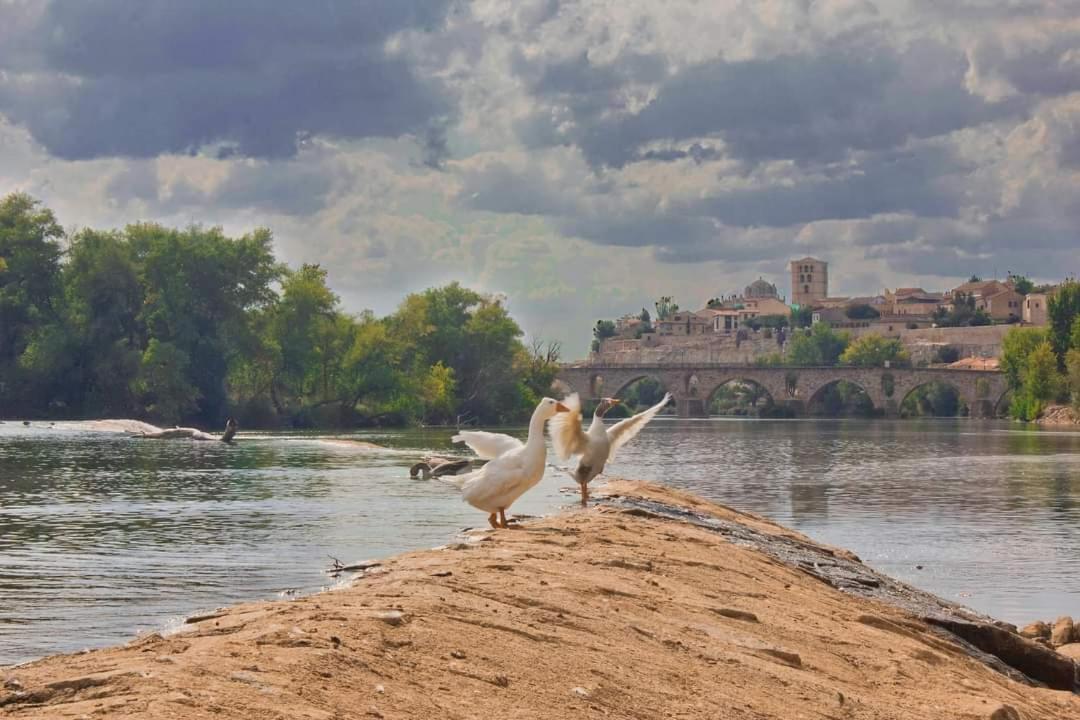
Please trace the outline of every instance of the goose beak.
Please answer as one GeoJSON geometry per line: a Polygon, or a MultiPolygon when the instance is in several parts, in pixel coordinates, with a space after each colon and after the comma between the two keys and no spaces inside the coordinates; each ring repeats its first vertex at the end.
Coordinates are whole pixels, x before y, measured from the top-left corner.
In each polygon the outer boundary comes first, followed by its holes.
{"type": "Polygon", "coordinates": [[[555,408],[556,412],[569,412],[569,408],[560,402],[557,402],[555,408]]]}

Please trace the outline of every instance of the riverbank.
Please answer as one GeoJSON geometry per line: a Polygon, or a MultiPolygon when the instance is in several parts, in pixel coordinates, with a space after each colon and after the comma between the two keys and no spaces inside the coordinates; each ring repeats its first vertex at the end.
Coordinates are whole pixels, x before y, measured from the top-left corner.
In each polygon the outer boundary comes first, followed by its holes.
{"type": "Polygon", "coordinates": [[[1035,421],[1037,424],[1054,427],[1080,427],[1080,415],[1071,407],[1067,405],[1050,405],[1045,409],[1035,421]]]}
{"type": "Polygon", "coordinates": [[[187,624],[185,631],[166,637],[151,634],[122,647],[50,658],[0,672],[0,717],[386,717],[585,717],[783,718],[804,717],[931,718],[1080,718],[1080,696],[1029,684],[1017,667],[1054,685],[1076,680],[1072,662],[981,617],[873,572],[849,553],[822,546],[776,524],[674,491],[640,483],[614,482],[599,506],[530,522],[521,530],[477,532],[444,548],[400,555],[364,571],[351,587],[292,601],[240,605],[187,624]],[[1013,668],[963,642],[953,632],[1004,656],[1013,668]]]}

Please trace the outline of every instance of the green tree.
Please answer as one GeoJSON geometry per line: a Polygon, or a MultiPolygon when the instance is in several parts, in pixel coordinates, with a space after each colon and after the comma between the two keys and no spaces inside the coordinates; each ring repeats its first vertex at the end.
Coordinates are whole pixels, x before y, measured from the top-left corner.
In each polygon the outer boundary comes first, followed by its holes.
{"type": "Polygon", "coordinates": [[[1016,292],[1022,295],[1026,295],[1030,293],[1034,290],[1034,283],[1028,278],[1022,275],[1012,275],[1011,278],[1016,292]]]}
{"type": "MultiPolygon", "coordinates": [[[[33,335],[47,323],[59,319],[57,306],[62,249],[59,241],[64,233],[52,212],[25,194],[16,193],[0,199],[0,255],[6,267],[0,275],[0,384],[5,384],[16,390],[10,395],[15,406],[35,401],[19,382],[19,357],[26,349],[33,335]]],[[[21,409],[16,407],[6,408],[0,406],[0,412],[21,409]]]]}
{"type": "Polygon", "coordinates": [[[876,334],[867,334],[851,342],[839,357],[841,364],[865,367],[882,367],[887,362],[894,366],[904,366],[910,364],[910,357],[898,338],[886,338],[876,334]]]}
{"type": "Polygon", "coordinates": [[[827,323],[816,323],[809,333],[798,333],[791,340],[787,356],[788,363],[795,365],[826,366],[836,365],[850,342],[850,337],[849,333],[833,331],[827,323]]]}
{"type": "Polygon", "coordinates": [[[679,306],[674,301],[672,296],[663,296],[655,302],[656,318],[659,321],[666,320],[679,311],[679,306]]]}
{"type": "Polygon", "coordinates": [[[1072,341],[1073,326],[1080,313],[1080,282],[1070,280],[1065,282],[1049,298],[1047,303],[1049,340],[1052,346],[1060,367],[1064,367],[1065,355],[1072,341]]]}
{"type": "Polygon", "coordinates": [[[1045,340],[1030,353],[1022,377],[1021,389],[1015,395],[1009,411],[1017,418],[1027,420],[1033,420],[1037,418],[1047,403],[1057,400],[1062,388],[1062,379],[1059,373],[1057,360],[1050,342],[1045,340]]]}
{"type": "Polygon", "coordinates": [[[954,327],[983,326],[992,324],[993,320],[983,309],[976,307],[976,301],[974,295],[958,292],[954,296],[950,307],[941,306],[936,309],[932,317],[936,325],[943,327],[954,327]]]}
{"type": "Polygon", "coordinates": [[[792,310],[790,322],[791,326],[795,328],[805,328],[810,327],[813,323],[813,313],[811,308],[807,306],[803,306],[792,310]]]}
{"type": "Polygon", "coordinates": [[[1077,412],[1080,412],[1080,349],[1070,349],[1066,355],[1066,377],[1067,385],[1073,407],[1077,412]]]}
{"type": "Polygon", "coordinates": [[[1041,345],[1047,340],[1047,332],[1041,328],[1022,328],[1016,327],[1009,330],[1003,338],[1002,351],[1000,366],[1005,373],[1010,387],[1015,391],[1021,387],[1028,363],[1029,356],[1041,345]]]}

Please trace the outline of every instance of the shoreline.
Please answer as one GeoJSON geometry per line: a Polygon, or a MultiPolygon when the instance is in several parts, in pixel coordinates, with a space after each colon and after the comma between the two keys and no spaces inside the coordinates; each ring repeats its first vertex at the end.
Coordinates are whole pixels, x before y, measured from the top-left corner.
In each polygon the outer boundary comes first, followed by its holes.
{"type": "Polygon", "coordinates": [[[1016,634],[1014,627],[907,586],[867,567],[848,551],[824,546],[771,521],[648,483],[613,480],[600,489],[598,506],[528,521],[520,531],[472,531],[470,541],[394,556],[360,572],[352,585],[290,600],[251,602],[190,619],[178,633],[143,635],[123,645],[70,655],[56,655],[0,670],[0,717],[137,716],[205,717],[218,713],[238,717],[469,717],[503,713],[511,707],[527,716],[572,717],[583,715],[782,718],[795,706],[809,715],[891,717],[1080,718],[1074,662],[1016,634]],[[1061,689],[1036,688],[1031,677],[1061,689]]]}

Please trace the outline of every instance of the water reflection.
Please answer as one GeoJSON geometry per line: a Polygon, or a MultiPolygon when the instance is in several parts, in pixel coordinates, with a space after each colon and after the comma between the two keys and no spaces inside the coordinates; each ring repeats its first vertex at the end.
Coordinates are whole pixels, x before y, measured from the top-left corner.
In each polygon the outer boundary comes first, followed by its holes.
{"type": "MultiPolygon", "coordinates": [[[[450,430],[391,431],[351,436],[389,446],[388,452],[371,453],[325,436],[250,435],[234,448],[214,443],[134,441],[115,436],[0,424],[0,665],[58,651],[115,642],[198,610],[231,602],[322,587],[328,553],[349,561],[441,544],[462,527],[481,524],[484,517],[461,502],[456,490],[440,483],[409,480],[406,469],[421,453],[448,451],[450,430]]],[[[660,420],[650,425],[610,466],[611,473],[666,482],[734,506],[771,516],[828,543],[851,548],[870,563],[898,577],[1014,622],[1078,612],[1080,580],[1066,571],[1079,551],[1080,434],[1020,431],[1007,424],[959,420],[905,421],[660,420]]],[[[535,515],[574,501],[557,490],[569,482],[555,471],[514,509],[535,515]]]]}

